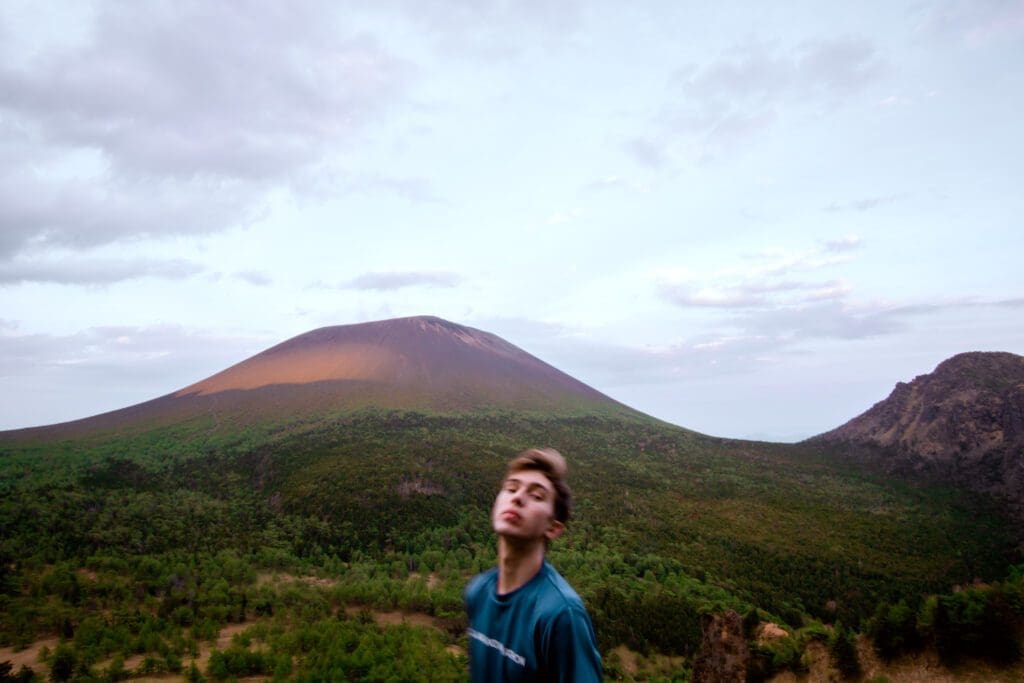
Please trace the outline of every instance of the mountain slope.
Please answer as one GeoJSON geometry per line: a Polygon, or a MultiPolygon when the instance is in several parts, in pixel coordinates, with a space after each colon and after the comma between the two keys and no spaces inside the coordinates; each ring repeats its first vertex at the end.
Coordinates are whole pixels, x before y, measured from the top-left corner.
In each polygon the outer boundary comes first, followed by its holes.
{"type": "Polygon", "coordinates": [[[558,415],[600,414],[634,418],[643,416],[493,334],[429,316],[422,316],[316,329],[283,342],[206,379],[152,401],[73,422],[5,433],[7,437],[75,436],[91,432],[165,426],[204,417],[238,426],[263,421],[306,420],[362,407],[454,413],[495,409],[558,415]]]}
{"type": "Polygon", "coordinates": [[[519,407],[527,409],[549,408],[575,402],[610,405],[614,401],[493,334],[432,317],[423,316],[317,329],[284,342],[207,379],[176,392],[175,396],[205,395],[234,390],[246,390],[274,385],[340,381],[363,383],[387,388],[386,408],[402,404],[431,408],[473,409],[482,405],[519,407]]]}
{"type": "Polygon", "coordinates": [[[840,427],[816,437],[812,441],[865,447],[873,450],[890,471],[929,474],[970,489],[1004,496],[1019,508],[1024,509],[1024,357],[1009,353],[988,353],[974,352],[957,355],[939,364],[933,373],[919,376],[909,383],[898,383],[889,397],[840,427]]]}
{"type": "MultiPolygon", "coordinates": [[[[177,393],[90,420],[0,437],[0,646],[76,630],[78,656],[97,662],[122,650],[126,659],[138,651],[135,638],[97,653],[93,625],[124,633],[144,628],[111,615],[139,615],[158,620],[168,642],[215,631],[228,621],[275,620],[291,643],[311,642],[315,658],[267,641],[257,646],[287,660],[294,676],[324,652],[315,641],[303,641],[310,625],[334,630],[363,623],[343,618],[349,609],[418,610],[445,621],[448,636],[430,651],[441,658],[465,636],[461,592],[468,577],[494,564],[494,540],[488,512],[508,458],[531,444],[556,447],[567,457],[575,501],[570,533],[551,548],[551,558],[585,599],[602,645],[690,658],[699,645],[701,616],[727,608],[796,629],[813,619],[858,624],[885,606],[973,583],[999,580],[1020,557],[1013,525],[994,513],[989,499],[942,486],[919,486],[867,471],[860,462],[836,460],[832,443],[775,444],[714,438],[666,424],[630,410],[491,335],[428,317],[319,330],[297,337],[177,393]],[[336,584],[319,596],[269,595],[261,577],[278,571],[311,573],[336,584]]],[[[162,641],[149,640],[147,653],[167,647],[162,641]]]]}

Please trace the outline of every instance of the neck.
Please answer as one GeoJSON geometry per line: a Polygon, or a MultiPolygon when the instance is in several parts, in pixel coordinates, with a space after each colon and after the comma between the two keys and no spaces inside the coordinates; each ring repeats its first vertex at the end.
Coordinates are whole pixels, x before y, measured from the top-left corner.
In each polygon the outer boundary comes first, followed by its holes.
{"type": "Polygon", "coordinates": [[[498,546],[498,594],[503,595],[513,591],[522,586],[535,576],[542,566],[545,556],[546,547],[543,539],[532,540],[524,543],[518,543],[505,537],[499,537],[498,546]]]}

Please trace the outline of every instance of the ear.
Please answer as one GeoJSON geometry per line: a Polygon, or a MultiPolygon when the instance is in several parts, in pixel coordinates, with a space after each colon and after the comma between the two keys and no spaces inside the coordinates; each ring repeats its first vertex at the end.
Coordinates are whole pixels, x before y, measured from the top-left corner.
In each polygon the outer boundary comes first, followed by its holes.
{"type": "Polygon", "coordinates": [[[549,541],[553,541],[560,537],[564,533],[565,529],[564,523],[553,519],[550,524],[544,535],[549,541]]]}

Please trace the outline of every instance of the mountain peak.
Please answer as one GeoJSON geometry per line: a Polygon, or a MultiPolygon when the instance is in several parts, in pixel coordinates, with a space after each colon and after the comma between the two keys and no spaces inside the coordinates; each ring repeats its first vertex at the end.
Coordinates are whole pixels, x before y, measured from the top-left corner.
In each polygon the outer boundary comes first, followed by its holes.
{"type": "Polygon", "coordinates": [[[391,394],[383,403],[396,402],[409,408],[403,397],[411,392],[421,395],[412,403],[425,402],[424,407],[438,408],[440,403],[450,407],[453,390],[468,399],[461,407],[470,408],[474,402],[498,406],[533,393],[540,396],[564,391],[595,399],[609,399],[493,334],[431,316],[418,316],[347,325],[322,327],[289,339],[215,375],[176,392],[176,396],[205,395],[235,390],[248,390],[279,385],[303,385],[326,382],[366,383],[365,389],[386,390],[391,394]]]}
{"type": "Polygon", "coordinates": [[[891,470],[929,472],[976,490],[1001,493],[1024,505],[1024,357],[1007,352],[970,352],[956,355],[940,363],[933,372],[896,385],[889,397],[840,427],[813,439],[819,441],[867,446],[882,451],[891,470]]]}
{"type": "Polygon", "coordinates": [[[936,380],[984,389],[997,387],[1006,388],[1018,383],[1024,382],[1024,357],[1006,352],[975,352],[960,353],[941,362],[931,374],[936,380]]]}
{"type": "Polygon", "coordinates": [[[350,343],[356,340],[369,341],[378,343],[384,340],[398,341],[403,338],[421,343],[431,336],[446,338],[466,344],[487,348],[511,350],[516,348],[495,335],[434,316],[424,315],[345,325],[328,326],[315,329],[292,338],[270,349],[266,353],[323,345],[333,345],[350,343]]]}
{"type": "Polygon", "coordinates": [[[493,409],[560,415],[600,414],[636,417],[641,415],[495,335],[434,316],[419,316],[318,328],[289,339],[209,377],[163,397],[145,403],[71,423],[23,431],[54,430],[70,433],[98,429],[121,429],[148,423],[169,424],[201,415],[216,415],[216,422],[305,419],[363,408],[444,412],[462,412],[493,409]]]}
{"type": "Polygon", "coordinates": [[[1024,395],[1024,357],[1006,352],[969,352],[956,355],[941,362],[932,373],[918,376],[910,382],[898,382],[889,397],[840,427],[815,438],[829,440],[858,441],[886,447],[895,447],[927,457],[945,458],[957,453],[971,454],[1011,445],[1024,440],[1024,423],[1020,419],[1024,404],[1017,403],[1024,395]]]}

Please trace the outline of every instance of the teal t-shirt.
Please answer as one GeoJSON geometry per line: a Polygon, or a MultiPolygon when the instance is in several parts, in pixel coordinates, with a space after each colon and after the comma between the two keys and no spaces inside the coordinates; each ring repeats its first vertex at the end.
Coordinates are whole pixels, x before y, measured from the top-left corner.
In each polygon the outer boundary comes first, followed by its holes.
{"type": "Polygon", "coordinates": [[[591,621],[579,596],[558,572],[546,560],[536,575],[520,588],[501,596],[497,594],[497,568],[478,575],[467,584],[464,595],[469,622],[469,651],[471,680],[477,683],[552,681],[592,682],[601,680],[601,661],[591,621]]]}

